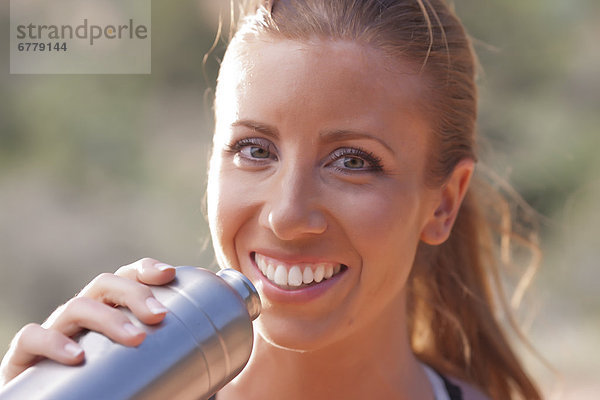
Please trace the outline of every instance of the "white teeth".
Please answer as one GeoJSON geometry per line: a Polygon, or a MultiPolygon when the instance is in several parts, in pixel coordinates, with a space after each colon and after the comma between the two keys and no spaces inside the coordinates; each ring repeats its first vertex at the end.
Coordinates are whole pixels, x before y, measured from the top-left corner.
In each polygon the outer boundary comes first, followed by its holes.
{"type": "Polygon", "coordinates": [[[277,285],[284,286],[288,284],[288,274],[286,269],[283,265],[279,265],[275,271],[274,277],[274,281],[277,285]]]}
{"type": "Polygon", "coordinates": [[[332,266],[328,266],[326,267],[325,268],[324,275],[324,279],[328,279],[332,277],[333,275],[333,268],[332,266]]]}
{"type": "Polygon", "coordinates": [[[258,254],[255,256],[255,260],[258,267],[261,272],[265,273],[264,266],[264,262],[263,258],[259,255],[258,254]]]}
{"type": "Polygon", "coordinates": [[[275,271],[275,269],[273,265],[271,264],[269,264],[267,268],[266,275],[269,280],[274,281],[275,271]]]}
{"type": "Polygon", "coordinates": [[[313,277],[314,281],[318,283],[322,281],[324,276],[324,266],[323,264],[319,264],[315,270],[314,272],[314,276],[313,277]]]}
{"type": "Polygon", "coordinates": [[[293,266],[289,271],[288,277],[287,280],[289,285],[292,286],[300,286],[303,282],[303,275],[299,267],[297,266],[293,266]]]}
{"type": "Polygon", "coordinates": [[[311,268],[306,266],[303,272],[303,283],[305,284],[309,284],[313,282],[313,272],[311,268]]]}
{"type": "Polygon", "coordinates": [[[314,282],[319,283],[325,279],[328,279],[340,272],[343,267],[339,264],[326,263],[287,265],[283,263],[278,265],[276,260],[270,259],[262,255],[257,253],[255,257],[255,261],[258,268],[269,280],[280,286],[300,287],[303,284],[308,285],[314,282]]]}

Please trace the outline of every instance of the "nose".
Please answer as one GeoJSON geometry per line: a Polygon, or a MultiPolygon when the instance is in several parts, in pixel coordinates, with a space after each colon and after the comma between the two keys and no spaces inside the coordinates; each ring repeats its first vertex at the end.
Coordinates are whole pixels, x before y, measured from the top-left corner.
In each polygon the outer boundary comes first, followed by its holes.
{"type": "Polygon", "coordinates": [[[321,194],[314,178],[310,174],[297,170],[288,172],[280,171],[272,178],[269,193],[265,193],[266,198],[259,217],[259,221],[262,226],[272,231],[277,238],[288,241],[322,233],[327,230],[327,220],[324,211],[321,207],[321,194]]]}

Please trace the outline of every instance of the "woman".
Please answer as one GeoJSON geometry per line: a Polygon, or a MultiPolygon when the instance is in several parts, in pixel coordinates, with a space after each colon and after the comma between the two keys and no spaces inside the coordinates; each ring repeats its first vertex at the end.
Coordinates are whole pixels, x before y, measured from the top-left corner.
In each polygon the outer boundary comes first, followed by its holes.
{"type": "MultiPolygon", "coordinates": [[[[219,266],[238,268],[252,280],[261,295],[264,310],[255,324],[254,352],[244,371],[216,395],[217,399],[420,399],[541,398],[518,362],[494,317],[488,275],[493,264],[486,250],[492,245],[470,183],[475,164],[474,139],[476,112],[475,63],[471,45],[459,21],[442,0],[389,1],[291,0],[253,5],[229,45],[219,73],[215,103],[216,125],[207,192],[209,224],[219,266]]],[[[59,309],[42,326],[30,324],[18,334],[2,364],[3,379],[10,380],[42,355],[70,365],[83,361],[84,353],[70,337],[83,328],[94,329],[125,345],[138,345],[144,335],[111,305],[127,305],[145,324],[160,322],[166,311],[152,296],[146,284],[165,284],[174,277],[173,267],[148,258],[93,280],[78,296],[59,309]]]]}

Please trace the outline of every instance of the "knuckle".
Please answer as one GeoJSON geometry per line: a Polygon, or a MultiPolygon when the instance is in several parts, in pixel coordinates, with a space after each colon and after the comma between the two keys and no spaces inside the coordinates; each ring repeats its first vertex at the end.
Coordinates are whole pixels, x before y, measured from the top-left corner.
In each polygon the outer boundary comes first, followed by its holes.
{"type": "Polygon", "coordinates": [[[30,336],[34,335],[37,331],[41,329],[40,325],[35,323],[29,323],[19,330],[19,331],[15,336],[12,342],[12,347],[21,348],[25,346],[30,336]]]}
{"type": "Polygon", "coordinates": [[[120,267],[115,273],[117,275],[130,275],[131,272],[141,271],[143,264],[147,258],[143,258],[136,261],[126,265],[120,267]]]}
{"type": "Polygon", "coordinates": [[[123,309],[115,308],[108,308],[106,311],[107,314],[106,317],[119,322],[127,321],[129,319],[123,311],[123,309]]]}
{"type": "Polygon", "coordinates": [[[57,311],[61,314],[76,314],[83,308],[89,305],[93,300],[86,297],[76,297],[69,300],[62,306],[57,311]]]}
{"type": "Polygon", "coordinates": [[[91,298],[83,297],[78,297],[70,300],[64,305],[64,309],[62,313],[61,326],[72,328],[72,326],[84,326],[92,321],[102,321],[120,319],[123,314],[119,309],[91,298]]]}
{"type": "Polygon", "coordinates": [[[33,332],[39,330],[40,326],[39,324],[35,323],[28,323],[19,331],[18,335],[28,334],[33,332]]]}
{"type": "Polygon", "coordinates": [[[132,265],[131,264],[129,265],[125,265],[120,267],[115,271],[114,275],[118,276],[122,276],[126,274],[126,272],[132,269],[132,265]]]}
{"type": "Polygon", "coordinates": [[[103,272],[98,275],[92,280],[91,284],[101,284],[103,283],[111,280],[114,279],[114,274],[106,272],[103,272]]]}
{"type": "Polygon", "coordinates": [[[135,282],[137,283],[134,288],[135,294],[136,297],[145,298],[150,297],[153,295],[151,290],[147,285],[140,283],[135,282]]]}
{"type": "Polygon", "coordinates": [[[117,308],[109,307],[107,306],[98,311],[95,318],[97,322],[101,322],[104,327],[114,324],[122,324],[128,320],[127,316],[125,314],[121,309],[117,308]]]}
{"type": "Polygon", "coordinates": [[[45,329],[46,333],[45,335],[49,343],[50,342],[57,342],[61,340],[64,336],[62,333],[54,329],[45,329]]]}
{"type": "Polygon", "coordinates": [[[107,284],[115,276],[111,273],[101,273],[92,279],[82,290],[78,295],[78,297],[85,296],[91,292],[95,292],[99,290],[98,288],[101,288],[107,285],[107,284]]]}
{"type": "Polygon", "coordinates": [[[137,275],[144,272],[143,271],[147,268],[152,266],[158,262],[157,260],[149,257],[144,257],[130,264],[122,266],[115,271],[115,275],[126,277],[133,279],[137,275]]]}

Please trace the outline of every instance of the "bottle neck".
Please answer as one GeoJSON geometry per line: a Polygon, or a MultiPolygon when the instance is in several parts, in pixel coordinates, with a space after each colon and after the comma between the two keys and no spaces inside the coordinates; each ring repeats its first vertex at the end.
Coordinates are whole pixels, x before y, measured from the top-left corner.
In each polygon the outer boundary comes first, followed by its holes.
{"type": "Polygon", "coordinates": [[[259,315],[261,310],[261,303],[260,298],[256,289],[247,277],[238,271],[233,269],[228,268],[226,269],[222,269],[215,274],[221,278],[238,293],[244,302],[251,319],[252,320],[256,319],[259,315]]]}

